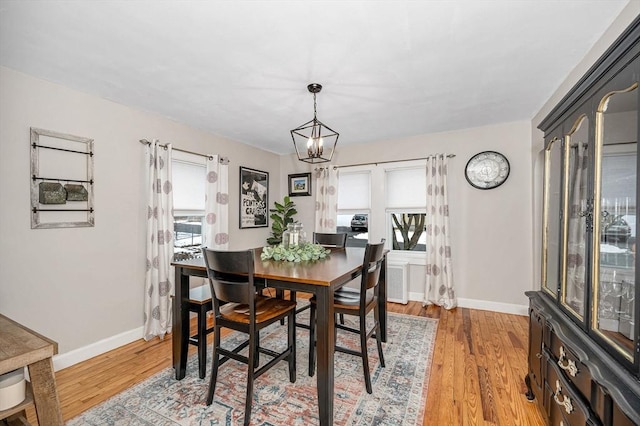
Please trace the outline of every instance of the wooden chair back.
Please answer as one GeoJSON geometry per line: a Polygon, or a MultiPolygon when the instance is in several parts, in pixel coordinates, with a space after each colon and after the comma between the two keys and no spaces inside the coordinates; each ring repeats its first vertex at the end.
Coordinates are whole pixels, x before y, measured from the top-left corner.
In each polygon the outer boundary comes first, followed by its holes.
{"type": "Polygon", "coordinates": [[[211,287],[212,298],[214,302],[214,309],[218,315],[218,309],[217,305],[221,302],[241,303],[253,306],[255,292],[254,281],[254,254],[253,250],[240,251],[219,251],[206,248],[202,248],[202,251],[211,287]]]}
{"type": "Polygon", "coordinates": [[[346,246],[347,234],[345,233],[319,233],[313,232],[313,242],[321,245],[326,247],[330,247],[343,248],[346,246]]]}
{"type": "Polygon", "coordinates": [[[384,251],[384,239],[382,242],[375,244],[367,244],[364,257],[361,278],[361,287],[360,291],[363,298],[364,298],[366,292],[371,289],[377,286],[379,281],[384,251]]]}

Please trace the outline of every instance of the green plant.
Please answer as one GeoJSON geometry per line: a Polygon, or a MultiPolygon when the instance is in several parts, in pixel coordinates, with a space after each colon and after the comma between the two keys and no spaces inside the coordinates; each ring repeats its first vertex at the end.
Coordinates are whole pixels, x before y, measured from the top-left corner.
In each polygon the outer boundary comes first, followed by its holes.
{"type": "Polygon", "coordinates": [[[294,202],[291,201],[289,196],[285,196],[282,203],[274,202],[275,208],[270,209],[271,214],[270,217],[272,221],[272,235],[267,240],[268,245],[279,245],[282,241],[282,234],[287,229],[287,225],[294,222],[293,216],[297,213],[294,202]]]}
{"type": "Polygon", "coordinates": [[[272,259],[278,261],[300,262],[303,261],[313,261],[323,259],[328,256],[330,250],[325,248],[321,245],[308,243],[304,243],[294,247],[285,248],[281,245],[272,246],[264,248],[261,255],[261,259],[264,260],[272,259]]]}

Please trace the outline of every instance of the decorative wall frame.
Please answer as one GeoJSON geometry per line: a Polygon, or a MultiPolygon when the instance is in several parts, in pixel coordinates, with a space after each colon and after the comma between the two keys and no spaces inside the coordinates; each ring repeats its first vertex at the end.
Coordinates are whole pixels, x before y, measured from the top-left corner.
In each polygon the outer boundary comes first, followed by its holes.
{"type": "Polygon", "coordinates": [[[268,172],[265,172],[247,168],[240,166],[240,190],[239,225],[240,229],[249,228],[268,227],[268,207],[269,179],[268,172]]]}
{"type": "Polygon", "coordinates": [[[311,196],[311,173],[303,173],[299,174],[288,174],[288,188],[289,196],[311,196]]]}
{"type": "Polygon", "coordinates": [[[31,172],[31,229],[76,227],[94,227],[94,176],[93,139],[36,128],[30,128],[31,172]]]}

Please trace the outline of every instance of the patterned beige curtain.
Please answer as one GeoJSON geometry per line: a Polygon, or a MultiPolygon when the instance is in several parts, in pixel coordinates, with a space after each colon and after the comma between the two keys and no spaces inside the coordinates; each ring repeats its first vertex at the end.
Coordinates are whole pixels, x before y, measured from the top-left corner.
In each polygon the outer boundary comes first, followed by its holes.
{"type": "Polygon", "coordinates": [[[426,175],[427,207],[426,222],[427,245],[426,252],[427,259],[426,266],[426,283],[424,305],[435,304],[450,309],[457,307],[457,300],[454,285],[451,254],[448,194],[447,181],[448,156],[444,154],[427,158],[426,175]]]}
{"type": "Polygon", "coordinates": [[[146,158],[146,163],[148,172],[147,187],[147,222],[146,245],[146,263],[144,309],[144,339],[149,340],[156,336],[163,338],[166,333],[170,333],[172,328],[172,310],[171,295],[173,291],[174,269],[170,264],[173,256],[173,237],[174,233],[173,218],[173,202],[171,173],[172,157],[172,149],[170,143],[165,148],[160,145],[158,140],[154,140],[148,146],[146,158]]]}
{"type": "Polygon", "coordinates": [[[221,164],[219,155],[213,155],[207,162],[205,192],[205,229],[203,235],[203,246],[214,249],[228,249],[229,238],[228,227],[228,206],[229,202],[228,185],[228,164],[225,160],[221,164]]]}
{"type": "Polygon", "coordinates": [[[316,202],[315,223],[315,232],[334,233],[337,231],[338,174],[338,169],[331,166],[318,168],[315,173],[315,183],[316,193],[315,198],[316,202]]]}

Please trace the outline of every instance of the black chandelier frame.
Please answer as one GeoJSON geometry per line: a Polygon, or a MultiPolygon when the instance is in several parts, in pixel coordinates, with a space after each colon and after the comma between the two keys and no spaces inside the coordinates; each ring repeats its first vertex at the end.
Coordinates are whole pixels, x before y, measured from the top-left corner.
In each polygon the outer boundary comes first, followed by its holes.
{"type": "Polygon", "coordinates": [[[313,83],[307,86],[308,91],[313,94],[314,100],[314,118],[290,131],[298,159],[301,161],[313,164],[331,162],[339,136],[339,133],[335,131],[317,119],[317,107],[316,94],[320,92],[322,88],[321,84],[313,83]],[[329,154],[325,156],[325,146],[330,148],[329,154]],[[299,145],[304,147],[302,150],[299,145]]]}

